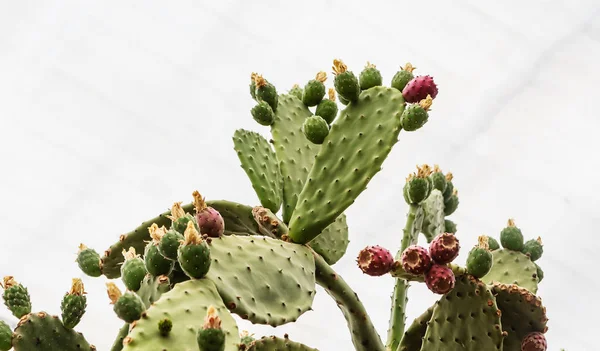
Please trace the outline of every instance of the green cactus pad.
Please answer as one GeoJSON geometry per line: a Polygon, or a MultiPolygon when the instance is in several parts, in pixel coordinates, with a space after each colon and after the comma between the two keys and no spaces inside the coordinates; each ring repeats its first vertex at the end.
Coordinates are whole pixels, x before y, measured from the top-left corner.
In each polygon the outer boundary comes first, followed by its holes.
{"type": "Polygon", "coordinates": [[[52,316],[44,312],[27,314],[19,322],[13,336],[13,343],[14,351],[54,351],[58,350],[65,351],[81,351],[85,350],[96,351],[95,347],[86,341],[83,335],[65,327],[57,316],[52,316]]]}
{"type": "Polygon", "coordinates": [[[301,192],[320,146],[312,143],[305,137],[302,128],[305,119],[313,115],[297,96],[282,94],[279,99],[279,106],[275,115],[275,121],[271,127],[271,131],[275,148],[276,155],[280,162],[280,169],[284,180],[283,195],[283,203],[282,216],[285,223],[288,223],[296,206],[298,196],[301,192]]]}
{"type": "Polygon", "coordinates": [[[290,222],[290,236],[294,242],[303,243],[311,241],[336,219],[345,209],[349,207],[366,187],[368,183],[381,168],[383,162],[396,142],[400,131],[400,116],[404,108],[404,99],[399,91],[385,87],[374,87],[360,94],[359,99],[347,107],[332,126],[327,139],[316,158],[307,182],[299,196],[297,207],[290,222]]]}
{"type": "Polygon", "coordinates": [[[522,339],[531,332],[538,332],[545,333],[547,329],[546,326],[547,319],[546,314],[546,310],[542,303],[541,299],[526,289],[516,285],[496,284],[492,287],[492,291],[496,296],[497,304],[502,313],[502,327],[508,334],[504,341],[504,350],[520,350],[522,339]]]}
{"type": "Polygon", "coordinates": [[[420,316],[416,318],[413,322],[405,332],[399,345],[396,351],[417,351],[421,349],[423,339],[432,316],[434,307],[430,307],[420,316]]]}
{"type": "Polygon", "coordinates": [[[318,350],[296,342],[292,341],[288,338],[286,333],[283,339],[275,336],[266,337],[256,340],[252,342],[247,350],[250,351],[280,351],[284,350],[295,351],[318,351],[318,350]]]}
{"type": "MultiPolygon", "coordinates": [[[[160,227],[171,227],[171,221],[168,217],[172,212],[167,211],[154,218],[143,223],[133,231],[122,235],[117,243],[114,244],[106,251],[102,260],[103,265],[102,270],[103,274],[109,279],[119,278],[121,275],[120,268],[123,261],[122,250],[133,246],[137,252],[143,252],[147,241],[151,240],[148,229],[154,222],[160,227]]],[[[214,201],[206,201],[207,205],[218,211],[224,219],[225,227],[224,235],[260,235],[257,225],[252,216],[252,207],[224,200],[218,200],[214,201]]],[[[188,204],[182,207],[186,213],[191,213],[195,212],[193,204],[188,204]]]]}
{"type": "Polygon", "coordinates": [[[283,179],[280,172],[277,157],[266,139],[256,132],[249,131],[242,129],[237,129],[233,136],[234,146],[243,168],[249,178],[256,193],[262,205],[267,208],[276,213],[281,206],[283,193],[283,179]]]}
{"type": "Polygon", "coordinates": [[[235,321],[223,304],[214,283],[206,278],[198,280],[191,280],[177,284],[172,290],[162,295],[161,299],[146,311],[146,316],[135,323],[125,340],[123,351],[135,351],[158,350],[172,351],[181,350],[198,350],[196,336],[197,330],[201,325],[209,307],[214,306],[222,322],[221,326],[226,335],[225,351],[237,351],[240,340],[237,326],[235,321]],[[167,337],[162,336],[158,327],[159,321],[165,318],[170,318],[173,323],[173,328],[167,337]]]}
{"type": "Polygon", "coordinates": [[[141,299],[144,303],[147,309],[155,302],[159,299],[161,295],[169,291],[170,289],[170,282],[168,276],[158,276],[156,277],[149,274],[148,273],[142,281],[140,289],[136,293],[141,299]]]}
{"type": "Polygon", "coordinates": [[[213,261],[207,277],[214,281],[225,304],[231,311],[254,323],[276,326],[294,321],[311,307],[315,292],[314,257],[307,247],[265,237],[228,236],[210,240],[210,248],[213,261]]]}
{"type": "Polygon", "coordinates": [[[110,350],[111,351],[121,351],[123,348],[123,342],[124,338],[128,335],[130,325],[127,323],[120,328],[116,338],[110,350]]]}
{"type": "Polygon", "coordinates": [[[348,228],[345,214],[342,214],[319,235],[308,243],[311,248],[325,259],[326,262],[330,265],[334,265],[338,260],[342,258],[345,253],[349,243],[348,234],[348,228]]]}
{"type": "Polygon", "coordinates": [[[7,351],[11,349],[12,347],[12,330],[8,324],[1,320],[0,321],[0,351],[7,351]]]}
{"type": "Polygon", "coordinates": [[[533,262],[523,253],[506,249],[492,250],[493,261],[492,267],[488,274],[481,278],[484,282],[490,284],[494,282],[508,284],[516,284],[527,289],[536,294],[538,287],[537,268],[533,262]]]}
{"type": "Polygon", "coordinates": [[[482,351],[503,350],[503,337],[501,327],[500,313],[493,295],[486,285],[470,276],[463,275],[457,277],[454,289],[439,300],[434,307],[433,313],[423,339],[421,351],[439,350],[450,351],[482,351]]]}
{"type": "Polygon", "coordinates": [[[424,216],[423,223],[421,230],[429,243],[430,241],[445,230],[444,201],[442,193],[438,189],[433,189],[430,195],[423,203],[424,216]]]}

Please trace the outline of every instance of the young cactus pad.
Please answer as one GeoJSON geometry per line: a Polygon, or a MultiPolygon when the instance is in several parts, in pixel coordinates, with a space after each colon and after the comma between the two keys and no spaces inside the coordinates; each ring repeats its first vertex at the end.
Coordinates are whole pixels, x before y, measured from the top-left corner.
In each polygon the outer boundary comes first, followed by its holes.
{"type": "Polygon", "coordinates": [[[272,336],[268,337],[264,337],[258,340],[253,341],[249,346],[248,351],[277,351],[281,350],[296,351],[318,351],[318,350],[296,342],[292,341],[288,338],[287,334],[282,338],[272,336]]]}
{"type": "Polygon", "coordinates": [[[493,263],[490,271],[481,280],[489,284],[493,283],[516,284],[525,288],[535,294],[538,288],[537,268],[530,258],[523,253],[506,249],[501,249],[492,251],[493,263]]]}

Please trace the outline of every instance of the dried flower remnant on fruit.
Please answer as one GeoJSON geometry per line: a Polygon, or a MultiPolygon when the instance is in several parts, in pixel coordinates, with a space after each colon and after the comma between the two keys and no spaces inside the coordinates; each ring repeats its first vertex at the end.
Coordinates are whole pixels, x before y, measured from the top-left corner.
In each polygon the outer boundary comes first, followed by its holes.
{"type": "Polygon", "coordinates": [[[204,320],[203,329],[220,329],[221,327],[221,320],[219,316],[217,314],[216,310],[214,306],[210,306],[207,311],[207,315],[204,320]]]}
{"type": "Polygon", "coordinates": [[[196,210],[196,212],[200,212],[206,209],[207,207],[205,200],[200,193],[196,190],[197,191],[194,191],[192,195],[194,199],[194,206],[196,210]]]}
{"type": "Polygon", "coordinates": [[[256,74],[254,77],[255,85],[256,83],[257,88],[263,87],[267,85],[267,83],[266,79],[263,78],[262,75],[256,74]]]}
{"type": "Polygon", "coordinates": [[[111,282],[107,282],[106,284],[108,296],[111,302],[111,304],[115,304],[117,301],[122,295],[122,294],[120,290],[116,285],[115,283],[111,282]]]}
{"type": "Polygon", "coordinates": [[[159,228],[157,224],[153,223],[148,229],[150,236],[155,243],[159,243],[164,235],[166,234],[166,227],[163,226],[159,228]]]}
{"type": "Polygon", "coordinates": [[[321,71],[316,74],[316,78],[315,79],[320,82],[323,83],[327,80],[327,76],[326,72],[322,71],[321,71]]]}
{"type": "Polygon", "coordinates": [[[402,68],[400,69],[411,73],[417,68],[415,67],[410,63],[406,63],[404,67],[400,67],[402,68]]]}
{"type": "Polygon", "coordinates": [[[430,111],[430,106],[431,108],[433,100],[431,96],[432,95],[427,95],[427,97],[419,102],[419,104],[424,110],[429,111],[430,111]]]}
{"type": "Polygon", "coordinates": [[[202,237],[198,232],[195,227],[194,223],[191,221],[189,221],[185,230],[184,235],[183,245],[197,245],[201,243],[202,243],[202,237]]]}
{"type": "Polygon", "coordinates": [[[174,221],[185,216],[185,212],[181,206],[182,202],[175,202],[172,206],[171,211],[171,215],[167,216],[171,221],[174,221]]]}
{"type": "Polygon", "coordinates": [[[332,68],[333,70],[333,74],[336,75],[341,74],[347,71],[347,67],[343,62],[341,59],[334,59],[332,68]]]}
{"type": "Polygon", "coordinates": [[[73,278],[72,280],[72,284],[71,289],[69,292],[70,295],[77,295],[81,296],[85,294],[87,294],[84,289],[84,285],[81,279],[77,278],[73,278]]]}
{"type": "Polygon", "coordinates": [[[136,251],[134,247],[131,247],[127,250],[123,249],[122,254],[124,258],[126,261],[140,257],[140,255],[136,253],[136,251]]]}

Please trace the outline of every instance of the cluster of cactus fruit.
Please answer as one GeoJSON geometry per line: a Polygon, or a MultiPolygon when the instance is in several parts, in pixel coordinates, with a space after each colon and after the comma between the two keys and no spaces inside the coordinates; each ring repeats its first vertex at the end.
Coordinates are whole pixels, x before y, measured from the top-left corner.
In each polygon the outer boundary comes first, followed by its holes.
{"type": "MultiPolygon", "coordinates": [[[[345,213],[378,171],[398,139],[400,131],[416,131],[429,120],[429,109],[439,90],[430,76],[413,76],[414,66],[407,64],[393,77],[390,87],[384,87],[381,72],[369,62],[358,77],[340,60],[333,60],[334,85],[325,98],[327,74],[321,71],[302,88],[296,85],[286,94],[279,94],[274,85],[260,75],[251,74],[250,94],[256,102],[250,113],[259,124],[270,127],[272,138],[269,142],[260,133],[239,129],[232,136],[235,149],[261,204],[253,207],[225,200],[207,201],[195,190],[192,203],[175,202],[171,209],[124,235],[102,255],[82,244],[76,259],[81,271],[90,277],[106,277],[107,295],[115,313],[124,322],[110,351],[161,350],[188,350],[219,351],[316,350],[287,337],[266,336],[257,339],[247,332],[239,332],[234,314],[255,324],[278,326],[294,322],[311,308],[318,284],[334,299],[345,318],[356,351],[500,350],[546,351],[546,311],[536,293],[544,274],[536,262],[544,250],[540,239],[526,241],[512,219],[500,233],[500,245],[494,238],[482,235],[468,254],[466,268],[452,263],[461,251],[455,222],[447,218],[457,209],[459,202],[452,175],[424,164],[407,177],[403,192],[409,211],[397,255],[380,246],[368,246],[357,255],[358,267],[373,278],[391,274],[395,282],[387,340],[381,339],[357,294],[332,267],[345,254],[349,241],[345,213]],[[424,282],[432,292],[443,297],[406,327],[407,294],[411,282],[424,282]],[[429,248],[417,245],[421,233],[428,242],[429,248]],[[125,291],[116,286],[120,277],[125,291]],[[338,111],[338,101],[346,107],[338,111]]],[[[4,322],[0,322],[0,350],[96,350],[81,334],[74,330],[85,313],[87,301],[82,279],[74,279],[61,304],[61,317],[33,311],[28,290],[9,275],[2,281],[4,303],[19,321],[14,331],[4,322]]]]}

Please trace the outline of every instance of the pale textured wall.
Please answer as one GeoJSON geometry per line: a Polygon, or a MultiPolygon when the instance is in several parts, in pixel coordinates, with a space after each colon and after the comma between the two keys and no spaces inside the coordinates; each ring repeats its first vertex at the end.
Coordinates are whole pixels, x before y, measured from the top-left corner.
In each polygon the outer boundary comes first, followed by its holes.
{"type": "MultiPolygon", "coordinates": [[[[368,6],[346,1],[259,2],[229,0],[162,2],[4,1],[0,15],[0,217],[3,227],[0,249],[0,275],[14,275],[30,288],[35,308],[59,314],[59,302],[73,277],[82,276],[73,260],[80,241],[102,251],[119,235],[169,207],[173,201],[187,200],[195,188],[211,199],[222,198],[249,204],[258,202],[232,149],[231,134],[238,127],[268,132],[252,121],[247,83],[251,71],[263,72],[281,91],[312,78],[319,69],[329,71],[333,57],[341,57],[357,72],[367,60],[376,63],[388,82],[399,66],[410,60],[421,74],[433,74],[441,89],[427,126],[414,134],[404,133],[383,168],[348,212],[352,239],[348,255],[335,267],[358,291],[382,336],[386,332],[392,279],[364,277],[354,265],[355,254],[367,243],[398,247],[406,208],[400,192],[405,177],[417,163],[437,163],[454,174],[462,205],[454,216],[464,248],[470,247],[481,233],[497,235],[508,217],[514,217],[528,237],[542,236],[546,245],[540,264],[547,274],[540,290],[550,318],[548,338],[552,349],[592,350],[598,309],[595,297],[600,285],[593,275],[597,249],[598,195],[598,115],[593,109],[600,77],[600,4],[597,0],[558,1],[430,1],[426,6],[417,1],[373,2],[368,6]]],[[[348,350],[352,348],[343,318],[330,298],[320,289],[313,309],[295,325],[276,329],[251,327],[257,334],[289,332],[292,338],[325,350],[348,350]]],[[[102,279],[84,279],[90,296],[88,313],[79,327],[100,350],[106,350],[120,324],[109,307],[102,279]]],[[[421,285],[411,290],[410,318],[424,310],[436,298],[421,285]]],[[[4,308],[0,315],[14,323],[4,308]]]]}

